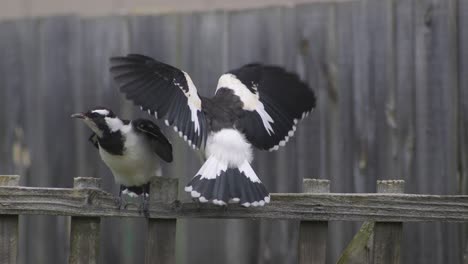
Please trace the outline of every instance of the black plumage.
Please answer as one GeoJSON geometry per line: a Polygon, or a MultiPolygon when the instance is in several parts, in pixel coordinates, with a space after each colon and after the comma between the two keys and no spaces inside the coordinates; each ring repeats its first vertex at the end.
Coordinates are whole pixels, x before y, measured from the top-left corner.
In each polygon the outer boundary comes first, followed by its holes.
{"type": "Polygon", "coordinates": [[[149,194],[149,182],[151,177],[155,176],[158,165],[158,157],[167,162],[172,162],[172,145],[162,133],[158,126],[151,121],[146,119],[124,120],[119,119],[110,109],[99,107],[84,113],[73,114],[72,117],[81,119],[93,130],[93,134],[89,137],[89,141],[97,148],[102,159],[112,172],[117,183],[121,184],[119,198],[122,193],[126,193],[143,196],[141,208],[145,213],[147,210],[147,201],[149,194]]]}
{"type": "Polygon", "coordinates": [[[249,64],[233,70],[221,76],[214,96],[210,98],[200,96],[189,75],[183,71],[144,55],[131,54],[124,57],[111,58],[111,72],[126,97],[144,110],[154,114],[157,119],[165,119],[166,125],[170,125],[193,147],[205,150],[207,161],[187,186],[186,191],[203,202],[210,200],[217,204],[226,204],[230,199],[239,202],[245,206],[262,205],[269,201],[269,194],[249,165],[252,159],[251,145],[263,150],[277,150],[280,146],[284,146],[296,129],[296,124],[310,113],[315,106],[315,96],[311,89],[294,74],[287,72],[282,67],[258,64],[249,64]]]}

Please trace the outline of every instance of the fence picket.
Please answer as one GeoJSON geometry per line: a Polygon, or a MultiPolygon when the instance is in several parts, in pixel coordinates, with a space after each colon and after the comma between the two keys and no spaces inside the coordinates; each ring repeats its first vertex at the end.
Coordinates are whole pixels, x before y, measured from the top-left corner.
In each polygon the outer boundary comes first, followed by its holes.
{"type": "MultiPolygon", "coordinates": [[[[0,215],[0,263],[16,263],[18,254],[18,215],[0,215]]],[[[0,186],[18,186],[20,177],[15,175],[0,175],[0,186]]]]}
{"type": "MultiPolygon", "coordinates": [[[[100,226],[100,217],[72,217],[71,219],[70,248],[69,263],[74,264],[94,264],[98,262],[99,256],[100,226]]],[[[74,189],[99,189],[101,180],[97,178],[92,178],[78,177],[74,179],[74,189]]],[[[91,194],[86,201],[90,204],[88,199],[92,199],[91,194]]]]}
{"type": "MultiPolygon", "coordinates": [[[[373,263],[378,264],[396,264],[400,263],[401,256],[400,252],[400,248],[402,233],[402,222],[376,222],[374,228],[373,255],[373,263]]],[[[404,193],[404,180],[383,180],[381,181],[377,181],[377,193],[404,193]]]]}
{"type": "MultiPolygon", "coordinates": [[[[171,264],[175,262],[176,225],[177,220],[175,219],[148,219],[148,236],[146,245],[145,264],[156,263],[160,263],[171,264]]],[[[170,203],[177,200],[178,190],[178,179],[162,177],[154,177],[151,183],[150,192],[150,207],[152,202],[160,202],[170,203]]]]}
{"type": "MultiPolygon", "coordinates": [[[[300,221],[299,242],[299,263],[326,263],[326,248],[328,233],[328,221],[300,221]]],[[[329,180],[309,179],[303,179],[303,193],[330,193],[330,184],[329,180]]]]}

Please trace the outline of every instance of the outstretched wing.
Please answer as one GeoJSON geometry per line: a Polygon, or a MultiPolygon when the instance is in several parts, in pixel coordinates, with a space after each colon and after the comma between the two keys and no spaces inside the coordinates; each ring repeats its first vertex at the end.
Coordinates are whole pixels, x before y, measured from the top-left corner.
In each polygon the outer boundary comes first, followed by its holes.
{"type": "Polygon", "coordinates": [[[256,147],[260,149],[273,151],[284,145],[295,132],[297,122],[307,116],[315,107],[315,96],[312,90],[294,74],[286,72],[283,68],[272,66],[268,66],[257,64],[249,64],[225,74],[219,78],[216,94],[222,89],[231,89],[239,98],[243,104],[244,115],[236,122],[236,127],[244,133],[249,141],[256,147]]]}
{"type": "Polygon", "coordinates": [[[131,54],[124,57],[115,57],[111,58],[111,66],[110,70],[113,77],[120,85],[120,89],[126,96],[143,110],[157,118],[164,118],[167,126],[172,125],[175,131],[194,148],[198,148],[202,147],[205,141],[207,132],[205,116],[201,110],[201,106],[202,102],[197,90],[190,77],[187,73],[176,68],[143,55],[131,54]]]}
{"type": "Polygon", "coordinates": [[[172,153],[172,146],[168,139],[164,135],[156,124],[149,120],[145,119],[136,119],[131,122],[133,127],[137,132],[142,133],[147,137],[151,144],[153,151],[166,162],[172,162],[173,158],[172,153]]]}

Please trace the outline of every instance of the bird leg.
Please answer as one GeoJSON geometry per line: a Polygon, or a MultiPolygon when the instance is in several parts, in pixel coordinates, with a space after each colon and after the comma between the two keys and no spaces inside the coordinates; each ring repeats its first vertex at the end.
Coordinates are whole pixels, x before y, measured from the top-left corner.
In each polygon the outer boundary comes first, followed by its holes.
{"type": "MultiPolygon", "coordinates": [[[[118,208],[119,210],[122,209],[122,205],[124,201],[122,197],[122,193],[123,191],[126,187],[124,185],[120,185],[119,194],[117,202],[118,208]]],[[[124,207],[126,207],[125,205],[124,207]]]]}
{"type": "Polygon", "coordinates": [[[149,203],[150,187],[150,183],[147,183],[142,186],[142,192],[140,196],[141,202],[139,208],[140,215],[142,213],[143,213],[145,217],[149,217],[149,203]]]}

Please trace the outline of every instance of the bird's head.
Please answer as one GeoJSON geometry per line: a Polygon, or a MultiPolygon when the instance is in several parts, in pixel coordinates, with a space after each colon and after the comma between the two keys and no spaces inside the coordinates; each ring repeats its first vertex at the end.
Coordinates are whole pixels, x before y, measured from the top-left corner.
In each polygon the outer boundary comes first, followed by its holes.
{"type": "Polygon", "coordinates": [[[70,116],[74,118],[82,119],[88,127],[100,137],[102,137],[105,133],[109,133],[114,132],[120,129],[123,125],[123,123],[110,109],[102,107],[98,107],[88,111],[84,113],[76,113],[70,116]]]}

